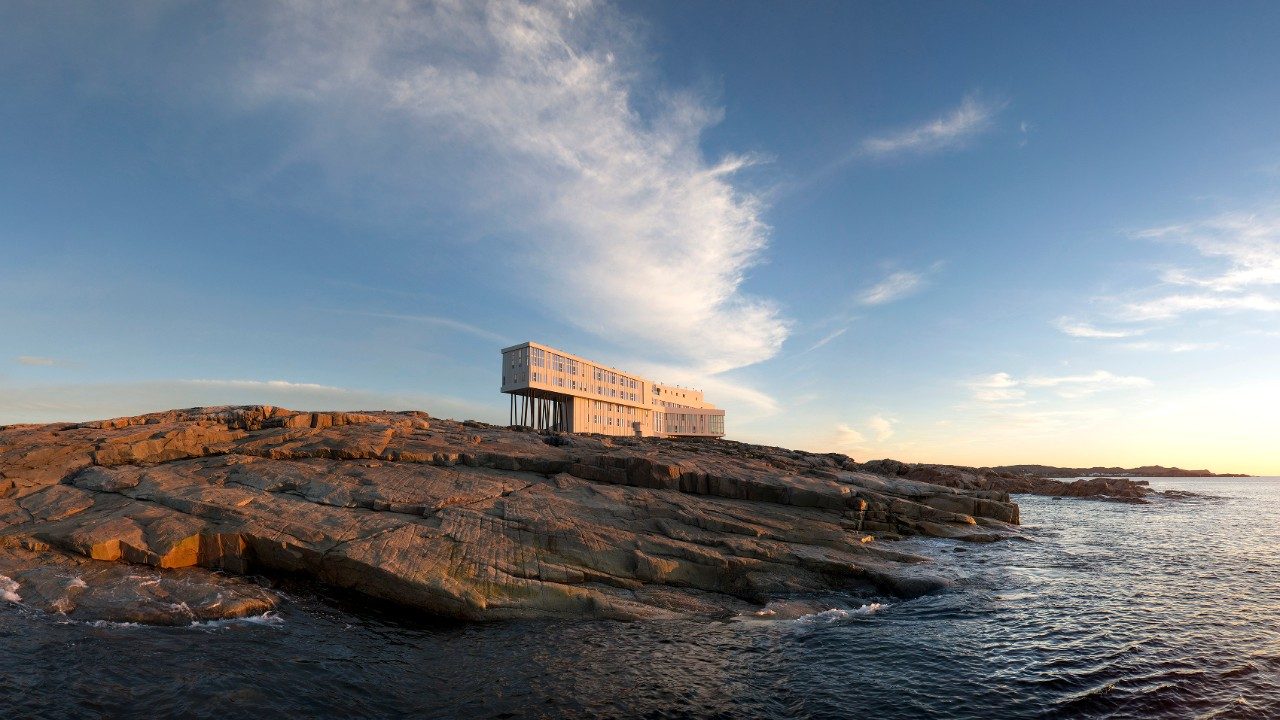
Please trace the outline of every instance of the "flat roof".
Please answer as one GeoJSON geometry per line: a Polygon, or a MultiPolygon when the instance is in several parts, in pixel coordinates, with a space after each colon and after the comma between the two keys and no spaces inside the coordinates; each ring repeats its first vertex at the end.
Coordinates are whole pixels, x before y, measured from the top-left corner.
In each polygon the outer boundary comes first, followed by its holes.
{"type": "MultiPolygon", "coordinates": [[[[500,350],[501,354],[527,347],[535,347],[562,355],[580,362],[587,363],[608,370],[639,378],[644,378],[640,374],[603,364],[553,347],[545,344],[532,341],[527,341],[500,350]]],[[[646,380],[650,383],[668,388],[674,388],[702,392],[701,389],[668,384],[653,380],[646,380]]]]}

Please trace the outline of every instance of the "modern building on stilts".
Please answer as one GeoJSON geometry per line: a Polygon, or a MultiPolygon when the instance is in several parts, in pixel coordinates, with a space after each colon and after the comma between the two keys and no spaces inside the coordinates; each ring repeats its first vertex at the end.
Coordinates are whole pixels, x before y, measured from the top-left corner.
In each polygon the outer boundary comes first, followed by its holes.
{"type": "Polygon", "coordinates": [[[510,424],[557,431],[625,436],[686,437],[720,437],[724,435],[724,411],[704,401],[702,391],[659,383],[534,342],[526,342],[502,350],[502,392],[510,395],[510,424]]]}

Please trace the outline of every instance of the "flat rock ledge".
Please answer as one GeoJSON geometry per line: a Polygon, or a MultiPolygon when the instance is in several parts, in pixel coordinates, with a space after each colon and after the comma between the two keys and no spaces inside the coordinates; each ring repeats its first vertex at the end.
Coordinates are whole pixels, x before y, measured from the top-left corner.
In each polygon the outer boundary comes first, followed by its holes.
{"type": "Polygon", "coordinates": [[[1018,510],[1006,491],[947,486],[864,469],[844,455],[808,453],[732,442],[565,435],[430,418],[422,412],[298,412],[270,406],[195,408],[91,423],[0,426],[0,576],[20,603],[77,617],[167,624],[260,614],[275,605],[274,595],[234,575],[292,573],[434,615],[473,620],[574,617],[644,619],[728,615],[757,609],[774,598],[835,591],[913,597],[944,587],[922,558],[894,550],[886,541],[916,534],[984,543],[1017,534],[1018,510]]]}
{"type": "Polygon", "coordinates": [[[1149,486],[1149,481],[1122,477],[1087,477],[1069,481],[998,469],[930,464],[913,464],[887,459],[865,462],[856,466],[864,471],[962,489],[1006,492],[1012,495],[1025,494],[1139,504],[1147,504],[1150,497],[1177,499],[1201,497],[1195,493],[1175,490],[1156,491],[1149,486]]]}

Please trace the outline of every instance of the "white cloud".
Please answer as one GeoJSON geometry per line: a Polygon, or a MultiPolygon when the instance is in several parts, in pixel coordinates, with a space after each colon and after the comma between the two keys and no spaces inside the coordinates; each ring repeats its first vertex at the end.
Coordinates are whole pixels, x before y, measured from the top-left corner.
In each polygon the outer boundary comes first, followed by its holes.
{"type": "Polygon", "coordinates": [[[866,421],[866,425],[871,431],[876,440],[882,442],[892,437],[895,432],[894,425],[895,421],[884,417],[880,415],[874,415],[866,421]]]}
{"type": "Polygon", "coordinates": [[[1111,390],[1147,387],[1152,384],[1149,379],[1136,376],[1119,376],[1104,370],[1098,370],[1085,375],[1051,376],[1029,377],[1021,383],[1030,388],[1055,388],[1060,396],[1070,398],[1081,397],[1106,390],[1111,390]]]}
{"type": "Polygon", "coordinates": [[[1007,403],[1023,401],[1027,392],[1020,387],[1019,381],[1014,379],[1009,373],[999,372],[966,383],[976,401],[987,403],[1007,403]]]}
{"type": "Polygon", "coordinates": [[[901,270],[892,272],[879,282],[860,293],[856,299],[859,304],[873,306],[893,302],[915,294],[928,286],[930,277],[940,271],[945,265],[944,261],[938,261],[923,270],[901,270]]]}
{"type": "Polygon", "coordinates": [[[849,448],[865,443],[866,437],[858,430],[845,423],[841,423],[836,425],[837,439],[836,443],[838,447],[849,448]]]}
{"type": "MultiPolygon", "coordinates": [[[[1072,336],[1109,339],[1129,337],[1149,332],[1157,325],[1170,325],[1188,315],[1250,315],[1280,313],[1280,210],[1256,213],[1227,213],[1192,222],[1151,228],[1132,234],[1137,238],[1181,245],[1194,249],[1200,256],[1199,262],[1166,269],[1158,280],[1118,297],[1098,298],[1104,305],[1102,313],[1112,321],[1135,324],[1127,329],[1100,329],[1094,325],[1063,317],[1055,321],[1060,330],[1072,336]]],[[[1129,343],[1130,348],[1176,352],[1211,347],[1217,343],[1182,343],[1153,341],[1149,343],[1129,343]]]]}
{"type": "Polygon", "coordinates": [[[986,102],[972,94],[965,97],[960,106],[942,116],[918,126],[904,129],[880,136],[865,139],[860,147],[864,155],[883,156],[908,153],[925,153],[962,147],[972,139],[990,128],[996,115],[1004,108],[1005,103],[986,102]]]}
{"type": "Polygon", "coordinates": [[[1194,293],[1167,295],[1148,300],[1127,303],[1118,310],[1117,316],[1128,321],[1145,321],[1174,319],[1191,312],[1215,311],[1247,311],[1280,312],[1280,298],[1258,293],[1225,295],[1194,293]]]}
{"type": "Polygon", "coordinates": [[[1213,349],[1223,346],[1219,343],[1214,342],[1206,343],[1146,341],[1142,342],[1132,342],[1123,344],[1124,348],[1133,350],[1174,353],[1179,353],[1213,349]]]}
{"type": "Polygon", "coordinates": [[[919,290],[924,282],[923,276],[919,273],[908,271],[898,271],[891,274],[883,280],[865,291],[859,297],[859,303],[866,305],[878,305],[888,303],[908,296],[919,290]]]}
{"type": "Polygon", "coordinates": [[[1163,280],[1170,283],[1195,286],[1222,293],[1238,292],[1253,288],[1280,285],[1280,214],[1232,214],[1225,214],[1187,225],[1175,225],[1151,229],[1138,233],[1139,237],[1172,241],[1192,246],[1205,257],[1221,261],[1225,266],[1216,272],[1206,269],[1195,271],[1179,268],[1165,273],[1163,280]]]}
{"type": "Polygon", "coordinates": [[[1072,337],[1102,339],[1124,338],[1142,334],[1146,330],[1139,328],[1104,330],[1085,322],[1075,321],[1066,317],[1062,317],[1054,322],[1059,330],[1072,337]]]}
{"type": "Polygon", "coordinates": [[[1136,376],[1120,376],[1104,370],[1098,370],[1088,374],[1057,376],[1032,376],[1020,379],[1005,372],[995,373],[966,383],[974,400],[983,403],[1002,405],[1030,404],[1028,389],[1052,389],[1060,398],[1073,399],[1089,396],[1104,391],[1147,387],[1152,384],[1149,379],[1136,376]]]}
{"type": "Polygon", "coordinates": [[[871,443],[883,443],[895,436],[895,420],[876,413],[858,425],[847,423],[838,423],[835,427],[833,436],[829,436],[829,445],[846,452],[860,452],[875,451],[871,443]]]}
{"type": "MultiPolygon", "coordinates": [[[[265,53],[246,70],[245,97],[262,104],[284,101],[301,104],[318,123],[344,113],[359,114],[348,124],[362,129],[376,122],[404,151],[472,153],[460,176],[489,193],[506,229],[493,258],[540,309],[609,340],[716,372],[765,360],[775,355],[790,332],[778,305],[742,290],[749,270],[763,259],[768,233],[759,199],[735,185],[734,174],[752,161],[745,157],[706,160],[700,149],[702,132],[719,120],[720,111],[694,95],[646,87],[647,68],[629,48],[636,40],[626,26],[593,2],[553,1],[537,3],[340,4],[298,3],[287,5],[274,17],[265,53]]],[[[315,142],[342,146],[343,122],[317,129],[315,142]]]]}

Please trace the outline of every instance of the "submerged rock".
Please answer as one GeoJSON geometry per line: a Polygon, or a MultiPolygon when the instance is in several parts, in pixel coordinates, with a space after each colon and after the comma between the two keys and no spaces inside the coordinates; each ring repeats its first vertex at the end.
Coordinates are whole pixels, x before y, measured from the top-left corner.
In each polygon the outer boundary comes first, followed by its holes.
{"type": "MultiPolygon", "coordinates": [[[[429,613],[469,619],[539,617],[658,618],[739,613],[778,597],[834,590],[907,596],[935,591],[944,584],[923,567],[924,559],[894,550],[883,538],[923,535],[984,542],[1015,534],[1019,510],[1004,490],[948,486],[864,470],[846,457],[721,441],[550,435],[477,423],[439,420],[417,412],[302,413],[266,406],[191,409],[90,423],[0,427],[0,478],[10,484],[0,501],[0,543],[87,561],[119,561],[121,572],[136,573],[139,565],[155,568],[166,598],[177,598],[161,570],[190,569],[184,583],[211,582],[209,599],[226,590],[212,570],[236,573],[296,573],[429,613]]],[[[244,582],[233,613],[258,613],[256,587],[244,582]]],[[[195,602],[215,614],[218,604],[195,602]]]]}

